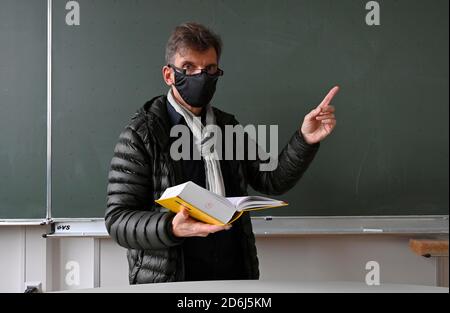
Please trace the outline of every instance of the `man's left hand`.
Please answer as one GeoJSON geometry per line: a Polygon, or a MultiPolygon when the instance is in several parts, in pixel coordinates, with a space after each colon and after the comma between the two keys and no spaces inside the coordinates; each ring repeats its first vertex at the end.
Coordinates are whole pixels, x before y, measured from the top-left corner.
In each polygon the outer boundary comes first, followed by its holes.
{"type": "Polygon", "coordinates": [[[331,134],[336,125],[335,109],[330,103],[339,90],[338,86],[334,87],[331,90],[321,103],[313,110],[305,116],[303,123],[300,130],[305,140],[308,144],[314,144],[319,142],[331,134]]]}

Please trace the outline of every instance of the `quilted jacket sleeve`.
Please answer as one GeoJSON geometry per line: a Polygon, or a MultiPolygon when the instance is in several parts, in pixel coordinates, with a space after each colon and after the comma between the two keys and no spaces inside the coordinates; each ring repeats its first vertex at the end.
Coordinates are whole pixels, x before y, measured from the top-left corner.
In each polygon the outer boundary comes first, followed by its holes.
{"type": "Polygon", "coordinates": [[[257,191],[269,195],[279,195],[284,193],[293,187],[298,182],[305,172],[314,158],[321,144],[319,143],[311,145],[306,142],[298,130],[293,135],[288,143],[281,152],[278,157],[278,164],[273,171],[261,171],[260,168],[261,161],[259,159],[253,160],[246,160],[246,171],[249,184],[257,191]]]}
{"type": "Polygon", "coordinates": [[[153,198],[152,175],[150,164],[149,155],[139,134],[129,125],[121,134],[114,150],[114,155],[110,165],[110,169],[108,177],[107,198],[107,207],[105,217],[106,227],[111,237],[120,245],[126,248],[144,250],[166,248],[180,244],[184,239],[174,236],[172,229],[172,220],[175,213],[167,212],[157,212],[153,198]]]}

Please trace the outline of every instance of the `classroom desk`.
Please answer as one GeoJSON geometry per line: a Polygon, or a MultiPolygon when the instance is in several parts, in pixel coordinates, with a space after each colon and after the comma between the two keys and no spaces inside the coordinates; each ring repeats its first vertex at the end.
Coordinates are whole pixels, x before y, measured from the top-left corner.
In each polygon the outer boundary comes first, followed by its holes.
{"type": "Polygon", "coordinates": [[[213,281],[191,282],[179,282],[139,285],[116,287],[108,287],[88,289],[70,290],[63,292],[88,293],[190,293],[289,293],[449,293],[449,288],[434,287],[411,285],[389,284],[382,284],[379,286],[369,286],[363,283],[355,282],[303,282],[285,281],[263,280],[236,280],[232,281],[213,281]]]}

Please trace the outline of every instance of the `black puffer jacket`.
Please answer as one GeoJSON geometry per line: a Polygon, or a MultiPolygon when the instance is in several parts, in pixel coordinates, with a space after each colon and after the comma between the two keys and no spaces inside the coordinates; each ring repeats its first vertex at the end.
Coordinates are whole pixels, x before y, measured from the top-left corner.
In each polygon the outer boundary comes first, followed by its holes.
{"type": "MultiPolygon", "coordinates": [[[[130,123],[120,135],[119,140],[115,148],[108,179],[107,198],[107,208],[105,218],[107,230],[113,239],[120,245],[128,249],[129,275],[130,284],[178,281],[184,280],[183,239],[173,235],[171,224],[174,214],[156,204],[154,200],[159,198],[163,191],[170,186],[182,183],[182,170],[180,161],[173,161],[170,156],[170,127],[167,109],[167,100],[165,96],[160,96],[149,101],[135,113],[130,123]]],[[[270,172],[259,172],[259,161],[232,161],[232,169],[239,177],[241,194],[246,195],[248,183],[256,190],[266,194],[282,194],[296,184],[316,154],[319,144],[309,145],[304,141],[297,130],[288,144],[280,154],[277,170],[270,172]]],[[[241,225],[242,233],[242,247],[245,261],[244,269],[249,279],[259,279],[257,251],[249,213],[245,213],[238,221],[241,225]]],[[[231,115],[214,108],[217,125],[223,129],[225,125],[235,125],[239,122],[231,115]]]]}

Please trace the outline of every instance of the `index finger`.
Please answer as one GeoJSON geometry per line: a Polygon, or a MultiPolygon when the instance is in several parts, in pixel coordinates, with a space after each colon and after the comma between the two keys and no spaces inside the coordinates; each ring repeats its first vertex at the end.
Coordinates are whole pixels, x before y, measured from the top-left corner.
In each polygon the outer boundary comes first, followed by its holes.
{"type": "Polygon", "coordinates": [[[340,86],[336,86],[332,88],[326,96],[319,106],[319,107],[323,107],[327,106],[338,92],[340,88],[338,87],[340,86]]]}

